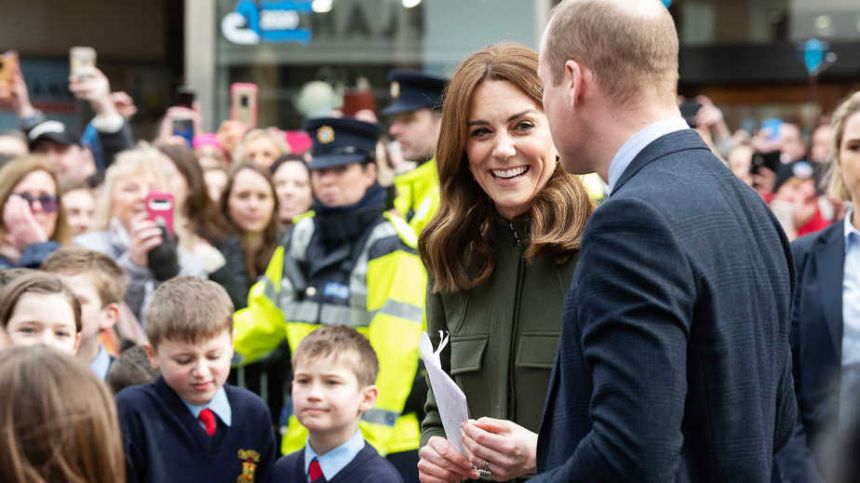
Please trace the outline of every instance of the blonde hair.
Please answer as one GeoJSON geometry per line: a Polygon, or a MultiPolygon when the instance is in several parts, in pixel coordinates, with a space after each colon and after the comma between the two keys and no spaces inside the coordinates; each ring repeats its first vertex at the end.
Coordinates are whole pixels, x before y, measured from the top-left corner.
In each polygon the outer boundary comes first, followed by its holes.
{"type": "Polygon", "coordinates": [[[850,189],[846,184],[843,177],[841,167],[841,146],[847,121],[851,117],[860,112],[860,92],[855,92],[844,100],[835,110],[832,117],[831,124],[834,129],[834,159],[830,164],[830,169],[828,173],[829,181],[828,192],[830,195],[843,201],[852,201],[853,195],[850,189]]]}
{"type": "Polygon", "coordinates": [[[607,97],[617,105],[626,104],[648,93],[659,98],[674,98],[678,80],[678,61],[679,43],[673,20],[667,9],[654,0],[654,4],[662,10],[655,16],[632,13],[618,6],[622,0],[566,0],[555,7],[548,25],[542,53],[549,65],[553,85],[557,85],[563,76],[565,62],[572,59],[585,64],[593,73],[607,97]]]}
{"type": "MultiPolygon", "coordinates": [[[[48,174],[53,181],[57,198],[57,219],[54,232],[48,235],[50,240],[63,244],[67,243],[70,239],[71,234],[66,217],[58,180],[53,167],[45,157],[37,155],[29,155],[12,160],[5,164],[0,171],[0,213],[17,185],[29,174],[38,171],[42,171],[48,174]]],[[[0,222],[0,241],[4,238],[6,233],[4,223],[0,222]]]]}
{"type": "MultiPolygon", "coordinates": [[[[492,201],[474,179],[469,170],[466,149],[468,138],[468,119],[472,96],[480,84],[486,80],[507,81],[526,95],[542,109],[542,87],[536,71],[538,60],[536,52],[522,45],[511,43],[500,43],[475,52],[457,68],[446,90],[439,141],[436,156],[441,192],[439,210],[422,232],[419,239],[419,252],[428,272],[434,279],[433,291],[457,291],[472,288],[486,281],[493,272],[495,264],[491,225],[494,209],[492,201]]],[[[530,210],[530,244],[525,254],[527,261],[545,252],[551,254],[560,262],[568,259],[580,246],[582,231],[594,206],[578,178],[568,173],[558,165],[547,183],[532,200],[530,210]]]]}
{"type": "Polygon", "coordinates": [[[232,334],[232,316],[234,307],[227,293],[220,285],[210,281],[188,276],[180,276],[162,283],[154,293],[144,313],[145,333],[151,345],[156,348],[163,339],[192,343],[198,343],[219,335],[225,331],[232,334]]]}
{"type": "Polygon", "coordinates": [[[248,161],[245,156],[249,144],[260,139],[265,139],[270,141],[276,148],[280,152],[274,157],[277,158],[285,154],[289,154],[292,152],[283,134],[275,130],[259,129],[254,129],[245,134],[235,151],[234,160],[240,162],[248,161]]]}
{"type": "Polygon", "coordinates": [[[292,357],[293,372],[299,364],[331,357],[340,362],[351,361],[349,369],[353,371],[361,387],[374,385],[379,369],[378,358],[368,339],[352,328],[341,325],[321,327],[303,338],[292,357]],[[344,357],[348,355],[355,356],[352,358],[344,357]]]}
{"type": "MultiPolygon", "coordinates": [[[[97,231],[104,231],[109,229],[110,223],[114,215],[112,203],[117,183],[121,180],[144,173],[152,175],[157,181],[163,190],[170,190],[169,175],[180,175],[178,170],[167,156],[148,144],[142,142],[136,147],[118,154],[113,164],[106,170],[104,183],[99,192],[92,230],[97,231]]],[[[181,211],[177,208],[174,212],[174,228],[178,238],[180,246],[187,249],[193,244],[194,238],[188,228],[189,224],[181,211]]]]}
{"type": "Polygon", "coordinates": [[[125,481],[125,467],[118,420],[112,397],[103,383],[96,378],[89,368],[74,358],[46,346],[11,347],[0,352],[0,429],[0,473],[5,481],[19,483],[44,483],[58,481],[78,483],[121,483],[125,481]]]}
{"type": "Polygon", "coordinates": [[[69,275],[83,275],[90,280],[99,296],[102,307],[109,304],[120,303],[123,299],[127,285],[126,274],[118,264],[111,258],[99,252],[76,246],[66,246],[55,251],[45,259],[41,268],[46,272],[69,275]]]}

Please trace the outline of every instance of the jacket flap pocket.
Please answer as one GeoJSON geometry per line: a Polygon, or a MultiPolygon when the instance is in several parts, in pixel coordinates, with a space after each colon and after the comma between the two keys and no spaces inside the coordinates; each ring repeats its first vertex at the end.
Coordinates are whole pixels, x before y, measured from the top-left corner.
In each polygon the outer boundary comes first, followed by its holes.
{"type": "Polygon", "coordinates": [[[557,333],[533,334],[522,334],[521,336],[516,358],[516,366],[545,369],[551,369],[556,351],[559,336],[557,333]]]}
{"type": "Polygon", "coordinates": [[[478,335],[473,336],[451,337],[451,374],[454,375],[466,372],[476,371],[480,370],[482,362],[482,358],[488,343],[488,336],[478,335]]]}

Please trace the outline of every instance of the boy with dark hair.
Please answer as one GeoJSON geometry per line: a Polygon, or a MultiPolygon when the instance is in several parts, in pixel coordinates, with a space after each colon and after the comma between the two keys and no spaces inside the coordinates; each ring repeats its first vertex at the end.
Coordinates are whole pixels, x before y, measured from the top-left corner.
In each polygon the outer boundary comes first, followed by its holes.
{"type": "Polygon", "coordinates": [[[402,478],[393,465],[379,455],[373,447],[366,443],[357,427],[362,415],[374,406],[378,392],[375,382],[378,371],[378,359],[367,338],[351,328],[344,326],[325,326],[304,337],[292,358],[293,370],[292,399],[298,421],[309,430],[308,443],[305,447],[278,460],[275,467],[275,481],[335,483],[339,482],[402,483],[402,478]]]}
{"type": "Polygon", "coordinates": [[[192,277],[177,277],[162,284],[154,293],[150,304],[145,311],[145,329],[149,344],[145,347],[151,363],[162,375],[153,383],[124,388],[116,397],[126,456],[127,480],[131,482],[269,481],[275,454],[275,442],[268,409],[260,398],[244,389],[226,385],[232,354],[232,321],[233,305],[224,289],[212,282],[192,277]]]}
{"type": "Polygon", "coordinates": [[[56,250],[43,261],[42,270],[55,274],[75,293],[81,305],[81,318],[82,322],[81,341],[77,356],[89,365],[93,371],[101,380],[105,380],[113,360],[101,342],[101,334],[112,329],[120,317],[120,306],[126,290],[126,281],[124,272],[114,260],[107,256],[98,252],[75,246],[67,246],[56,250]]]}
{"type": "Polygon", "coordinates": [[[151,382],[157,379],[160,373],[157,369],[153,368],[150,362],[144,346],[140,345],[136,345],[125,349],[111,366],[106,379],[106,382],[114,394],[118,393],[123,389],[130,386],[144,384],[151,382]]]}

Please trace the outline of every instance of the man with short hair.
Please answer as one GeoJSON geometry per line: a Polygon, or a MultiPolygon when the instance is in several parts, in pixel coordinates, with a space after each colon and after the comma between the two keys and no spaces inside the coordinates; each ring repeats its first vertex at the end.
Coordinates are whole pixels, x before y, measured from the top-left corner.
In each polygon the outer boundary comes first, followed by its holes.
{"type": "Polygon", "coordinates": [[[776,221],[760,198],[733,175],[682,118],[675,99],[678,74],[678,40],[673,19],[658,0],[565,0],[556,9],[542,38],[539,71],[544,87],[544,106],[563,166],[573,173],[597,172],[609,185],[609,197],[594,213],[587,226],[564,313],[564,320],[539,434],[536,481],[769,481],[774,452],[787,442],[796,414],[788,339],[791,299],[795,291],[789,246],[776,221]]]}
{"type": "Polygon", "coordinates": [[[418,164],[415,168],[407,171],[399,171],[394,183],[397,193],[393,206],[409,223],[418,235],[435,213],[439,203],[439,183],[434,156],[440,130],[441,118],[442,95],[447,79],[412,70],[396,69],[388,73],[389,87],[392,102],[382,113],[386,116],[390,116],[389,133],[398,143],[403,157],[406,161],[418,164]]]}

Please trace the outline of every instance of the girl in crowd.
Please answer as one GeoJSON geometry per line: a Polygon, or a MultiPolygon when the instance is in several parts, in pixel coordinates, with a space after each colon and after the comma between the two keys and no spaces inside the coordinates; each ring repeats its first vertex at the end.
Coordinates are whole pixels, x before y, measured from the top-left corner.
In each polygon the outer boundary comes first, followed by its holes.
{"type": "Polygon", "coordinates": [[[221,212],[234,228],[236,234],[227,239],[221,249],[228,260],[235,285],[232,289],[226,286],[235,306],[241,308],[247,306],[247,298],[250,287],[265,270],[278,243],[278,200],[271,177],[265,169],[251,162],[237,164],[231,171],[221,201],[221,212]]]}
{"type": "Polygon", "coordinates": [[[112,398],[107,389],[86,366],[71,357],[48,348],[20,347],[0,350],[0,431],[0,473],[6,483],[55,482],[124,483],[125,469],[118,422],[112,398]]]}
{"type": "Polygon", "coordinates": [[[152,147],[142,146],[120,154],[106,172],[105,182],[100,194],[93,231],[76,237],[75,242],[80,245],[106,254],[114,258],[129,276],[129,284],[124,301],[139,320],[146,299],[159,283],[179,274],[197,276],[206,276],[205,264],[193,255],[191,242],[195,239],[189,230],[181,210],[174,210],[173,223],[178,243],[177,247],[164,228],[147,217],[146,197],[150,191],[166,191],[170,190],[169,177],[178,177],[178,172],[169,159],[152,147]]]}
{"type": "Polygon", "coordinates": [[[295,217],[310,210],[312,202],[312,195],[310,183],[310,172],[304,159],[298,155],[289,154],[279,158],[271,167],[272,178],[280,207],[278,211],[278,220],[281,227],[288,227],[292,224],[295,217]]]}
{"type": "Polygon", "coordinates": [[[61,244],[67,242],[70,237],[62,202],[59,194],[57,178],[47,160],[33,155],[13,160],[0,169],[0,211],[2,218],[0,225],[0,269],[18,267],[38,267],[44,259],[61,244]]]}
{"type": "Polygon", "coordinates": [[[276,129],[254,129],[246,134],[237,148],[234,159],[240,162],[250,161],[259,165],[267,169],[281,156],[285,154],[289,154],[291,151],[285,140],[284,133],[276,129]]]}
{"type": "Polygon", "coordinates": [[[447,440],[431,389],[428,395],[427,414],[423,423],[419,470],[423,481],[455,481],[479,477],[503,481],[535,473],[537,434],[562,319],[563,301],[570,285],[585,224],[593,206],[578,178],[567,173],[559,164],[542,104],[542,87],[537,75],[538,55],[528,47],[505,43],[488,47],[467,58],[454,73],[447,90],[436,157],[441,182],[441,204],[438,212],[421,234],[418,248],[429,275],[426,315],[429,335],[438,345],[440,329],[450,334],[450,342],[442,352],[442,364],[466,394],[471,417],[461,430],[467,455],[460,454],[447,440]]]}
{"type": "Polygon", "coordinates": [[[54,275],[38,271],[18,275],[0,290],[0,327],[12,345],[29,345],[42,344],[72,355],[76,354],[80,343],[82,325],[80,304],[73,292],[54,275]]]}

